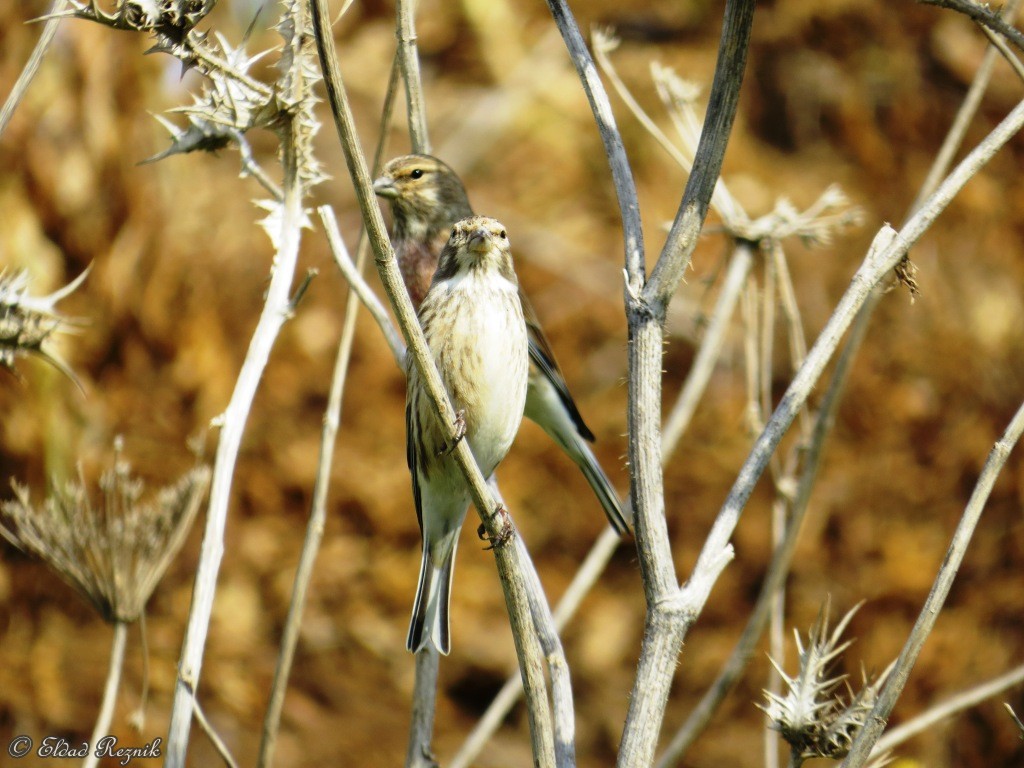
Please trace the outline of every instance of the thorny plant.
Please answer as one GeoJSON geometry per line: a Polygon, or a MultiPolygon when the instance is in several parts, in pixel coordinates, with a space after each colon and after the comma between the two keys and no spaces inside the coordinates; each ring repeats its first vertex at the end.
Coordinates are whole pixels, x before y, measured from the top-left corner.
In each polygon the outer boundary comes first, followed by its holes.
{"type": "Polygon", "coordinates": [[[797,768],[807,759],[819,758],[841,759],[847,755],[854,739],[871,711],[888,674],[888,669],[873,682],[862,671],[863,687],[856,694],[848,684],[846,675],[832,673],[837,661],[853,642],[841,638],[860,605],[849,610],[830,634],[829,627],[830,604],[827,599],[809,633],[805,647],[798,632],[794,630],[798,654],[798,669],[795,675],[789,676],[776,659],[768,657],[782,678],[787,689],[785,695],[769,691],[764,692],[768,703],[760,706],[767,714],[771,727],[779,732],[791,747],[791,765],[797,768]],[[845,686],[846,695],[840,690],[845,686]]]}
{"type": "Polygon", "coordinates": [[[65,362],[50,349],[47,343],[58,330],[62,330],[78,321],[64,317],[56,309],[57,303],[78,288],[88,274],[88,269],[66,286],[46,296],[34,297],[29,294],[29,277],[26,271],[11,273],[0,270],[0,367],[15,374],[15,362],[21,357],[36,355],[49,362],[77,383],[75,376],[65,362]]]}

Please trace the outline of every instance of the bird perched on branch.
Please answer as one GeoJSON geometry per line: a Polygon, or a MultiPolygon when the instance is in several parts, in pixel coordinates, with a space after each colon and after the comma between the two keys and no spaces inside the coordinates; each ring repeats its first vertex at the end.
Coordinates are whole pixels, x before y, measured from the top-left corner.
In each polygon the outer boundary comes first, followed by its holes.
{"type": "MultiPolygon", "coordinates": [[[[489,476],[506,454],[518,430],[525,406],[528,371],[527,334],[507,234],[500,222],[484,217],[472,217],[457,221],[441,254],[435,275],[417,313],[433,357],[459,420],[456,440],[465,438],[484,476],[489,476]]],[[[410,356],[407,374],[407,454],[423,545],[420,578],[407,641],[407,648],[415,653],[431,643],[442,655],[450,652],[449,601],[457,540],[472,496],[453,456],[452,425],[442,424],[410,356]]]]}
{"type": "MultiPolygon", "coordinates": [[[[408,155],[391,160],[374,184],[375,193],[390,201],[393,214],[392,242],[406,286],[415,307],[426,295],[440,254],[455,222],[473,214],[464,186],[453,170],[438,158],[425,155],[408,155]]],[[[598,498],[611,525],[620,534],[628,533],[629,526],[615,491],[588,444],[595,437],[585,423],[568,389],[553,353],[530,303],[521,290],[519,295],[528,329],[530,368],[525,415],[544,429],[582,471],[598,498]]]]}

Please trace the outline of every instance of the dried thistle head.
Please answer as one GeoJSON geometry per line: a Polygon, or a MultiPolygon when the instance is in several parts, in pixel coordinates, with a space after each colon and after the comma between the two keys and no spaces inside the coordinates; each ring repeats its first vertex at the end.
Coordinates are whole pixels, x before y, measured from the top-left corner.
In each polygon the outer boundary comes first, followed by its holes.
{"type": "Polygon", "coordinates": [[[131,476],[129,465],[120,458],[119,446],[115,446],[114,464],[99,479],[100,499],[95,505],[83,478],[61,484],[54,480],[49,497],[39,506],[31,505],[28,490],[12,481],[15,499],[0,504],[0,534],[15,546],[44,560],[57,574],[85,597],[108,622],[132,622],[139,618],[149,597],[182,544],[208,487],[210,474],[208,467],[196,466],[175,483],[160,490],[152,500],[142,504],[143,482],[131,476]]]}
{"type": "Polygon", "coordinates": [[[96,0],[72,0],[71,7],[67,12],[60,14],[97,22],[115,29],[134,31],[152,31],[159,36],[166,36],[182,40],[207,15],[213,10],[217,0],[116,0],[111,12],[104,11],[96,0]]]}
{"type": "Polygon", "coordinates": [[[62,289],[42,297],[29,296],[29,279],[26,271],[11,273],[0,270],[0,368],[4,368],[13,373],[15,362],[18,358],[34,354],[49,362],[77,382],[70,368],[58,357],[46,348],[46,344],[53,334],[76,322],[61,315],[55,307],[58,302],[79,287],[87,275],[88,270],[62,289]]]}
{"type": "Polygon", "coordinates": [[[860,605],[856,606],[845,615],[833,631],[829,631],[830,600],[827,600],[808,635],[806,648],[798,633],[794,632],[798,650],[798,672],[792,676],[786,674],[777,661],[770,659],[788,688],[784,696],[765,691],[767,704],[758,706],[766,712],[773,728],[779,731],[788,743],[797,762],[818,757],[837,759],[845,757],[875,703],[880,688],[888,674],[888,669],[873,682],[863,672],[863,688],[856,694],[847,683],[845,696],[840,690],[846,679],[846,675],[833,675],[831,670],[839,657],[853,641],[842,641],[842,635],[860,605]]]}

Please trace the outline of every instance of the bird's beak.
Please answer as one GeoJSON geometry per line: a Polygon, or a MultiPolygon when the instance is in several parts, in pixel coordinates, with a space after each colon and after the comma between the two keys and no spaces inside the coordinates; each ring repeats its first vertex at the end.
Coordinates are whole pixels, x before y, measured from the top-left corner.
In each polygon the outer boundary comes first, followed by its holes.
{"type": "Polygon", "coordinates": [[[483,228],[478,228],[470,234],[468,242],[468,250],[479,253],[487,253],[491,247],[491,237],[489,232],[483,228]]]}
{"type": "Polygon", "coordinates": [[[374,192],[378,195],[385,198],[397,198],[399,194],[393,180],[386,176],[382,176],[374,181],[373,186],[374,192]]]}

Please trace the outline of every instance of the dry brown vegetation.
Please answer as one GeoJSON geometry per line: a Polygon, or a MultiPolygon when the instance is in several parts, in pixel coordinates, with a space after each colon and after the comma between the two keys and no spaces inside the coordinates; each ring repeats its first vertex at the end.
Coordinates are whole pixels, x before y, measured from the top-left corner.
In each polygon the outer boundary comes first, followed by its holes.
{"type": "MultiPolygon", "coordinates": [[[[149,114],[183,104],[194,81],[166,56],[144,56],[145,38],[68,21],[0,143],[0,266],[29,269],[39,292],[54,290],[93,264],[89,279],[62,307],[87,324],[60,347],[84,385],[85,395],[39,360],[19,363],[23,381],[0,377],[0,483],[16,477],[40,494],[50,474],[98,476],[119,433],[137,472],[157,486],[171,482],[193,463],[185,443],[225,407],[259,309],[272,253],[250,201],[261,191],[238,175],[238,153],[181,156],[143,167],[136,163],[164,149],[166,136],[149,114]]],[[[972,181],[914,251],[921,297],[897,290],[883,298],[855,367],[826,455],[789,584],[787,626],[808,627],[827,593],[840,611],[867,599],[853,623],[849,671],[878,670],[897,654],[928,590],[982,463],[1024,394],[1024,142],[1017,137],[972,181]]],[[[462,173],[478,211],[501,218],[510,231],[520,274],[597,441],[597,452],[618,487],[625,490],[625,337],[618,214],[603,154],[585,99],[543,5],[425,0],[419,11],[419,32],[434,150],[462,173]]],[[[759,6],[743,96],[723,175],[753,215],[768,212],[781,195],[804,207],[835,181],[863,208],[865,225],[824,250],[790,249],[791,266],[810,338],[820,329],[881,222],[902,220],[976,69],[986,41],[966,19],[912,3],[776,1],[759,6]]],[[[404,382],[377,330],[363,312],[334,460],[329,517],[287,700],[277,766],[396,765],[404,754],[413,668],[403,643],[419,562],[419,540],[404,457],[404,382]]],[[[346,291],[318,232],[304,241],[301,266],[321,270],[271,357],[243,442],[200,698],[210,719],[243,765],[253,761],[316,468],[319,431],[346,291]]],[[[101,695],[111,631],[45,567],[5,545],[0,552],[0,750],[18,733],[87,739],[101,695]]],[[[948,603],[893,716],[897,723],[935,701],[1016,665],[1024,655],[1024,463],[1016,454],[1000,478],[948,603]]],[[[610,765],[623,722],[643,625],[644,603],[634,552],[626,545],[563,636],[576,691],[580,766],[610,765]]],[[[605,521],[583,478],[538,429],[528,423],[498,475],[552,600],[560,595],[605,521]]],[[[749,445],[739,325],[704,403],[666,474],[667,509],[681,577],[685,575],[749,445]]],[[[442,663],[436,749],[450,755],[516,663],[492,560],[477,544],[471,525],[462,543],[453,596],[453,654],[442,663]]],[[[661,115],[647,69],[655,58],[699,83],[710,81],[718,33],[718,3],[579,2],[580,25],[613,24],[625,41],[615,57],[623,75],[652,114],[661,115]]],[[[666,722],[666,734],[682,721],[732,648],[770,554],[767,483],[735,533],[736,554],[686,644],[666,722]]],[[[132,733],[126,719],[138,702],[141,659],[134,633],[114,727],[125,742],[140,743],[164,734],[200,538],[197,527],[148,606],[153,691],[143,734],[132,733]]],[[[914,740],[898,752],[933,768],[1021,765],[1024,748],[998,701],[1024,706],[1014,691],[914,740]]],[[[366,147],[371,147],[395,40],[390,3],[358,2],[337,26],[338,47],[366,147]]],[[[712,219],[669,319],[665,393],[674,399],[715,294],[724,245],[712,219]]],[[[687,761],[687,765],[760,765],[763,716],[755,707],[768,665],[759,657],[687,761]]],[[[685,177],[613,98],[636,175],[652,254],[675,211],[685,177]]],[[[25,24],[49,4],[29,1],[0,6],[0,93],[8,93],[39,33],[25,24]]],[[[320,155],[334,179],[318,188],[318,200],[336,205],[350,248],[360,221],[333,131],[322,131],[320,155]]],[[[968,139],[977,140],[1018,101],[1024,88],[1002,61],[968,139]]],[[[525,718],[519,711],[477,764],[486,767],[530,764],[525,718]]],[[[224,1],[210,20],[237,42],[251,18],[224,1]]],[[[204,737],[193,734],[193,765],[216,764],[204,737]]],[[[277,45],[276,39],[260,19],[251,47],[277,45]]],[[[403,130],[394,131],[389,156],[408,149],[403,130]]],[[[780,393],[791,373],[782,357],[774,376],[780,393]]],[[[274,142],[252,136],[257,152],[273,153],[274,142]]]]}

